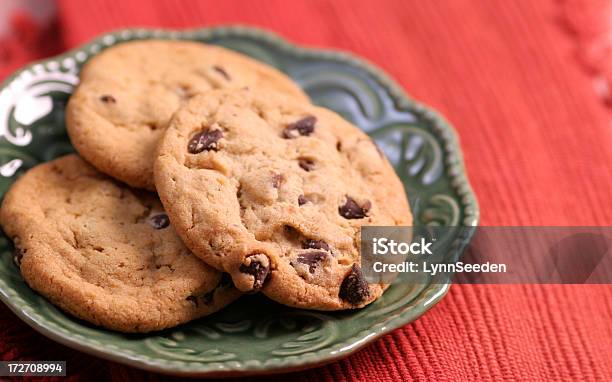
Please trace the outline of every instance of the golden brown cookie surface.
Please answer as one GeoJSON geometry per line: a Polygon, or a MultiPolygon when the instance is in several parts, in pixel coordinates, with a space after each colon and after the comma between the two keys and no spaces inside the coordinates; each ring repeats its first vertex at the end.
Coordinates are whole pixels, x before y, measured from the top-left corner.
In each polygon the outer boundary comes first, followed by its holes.
{"type": "Polygon", "coordinates": [[[261,290],[268,296],[284,304],[305,308],[331,310],[361,307],[373,301],[383,293],[385,285],[367,285],[359,268],[359,228],[364,225],[411,225],[412,218],[403,187],[391,166],[367,135],[331,111],[270,93],[246,90],[231,91],[220,89],[195,97],[176,113],[160,143],[155,169],[156,187],[176,230],[190,249],[209,264],[231,274],[236,286],[243,291],[261,290]]]}
{"type": "Polygon", "coordinates": [[[226,88],[235,89],[245,87],[256,89],[270,89],[289,96],[307,100],[306,96],[294,82],[278,70],[240,54],[220,47],[185,41],[145,40],[119,44],[100,53],[87,63],[80,75],[80,84],[71,98],[66,111],[67,127],[71,141],[79,153],[99,170],[134,187],[154,190],[153,175],[153,164],[157,143],[173,113],[192,96],[216,88],[226,88]]]}
{"type": "Polygon", "coordinates": [[[241,294],[218,272],[191,254],[175,233],[157,197],[149,192],[133,190],[100,173],[76,155],[69,155],[34,167],[18,180],[4,198],[0,216],[3,228],[7,235],[14,240],[18,252],[21,274],[31,287],[65,310],[80,318],[111,329],[128,332],[144,332],[168,328],[217,311],[237,298],[241,294]]]}

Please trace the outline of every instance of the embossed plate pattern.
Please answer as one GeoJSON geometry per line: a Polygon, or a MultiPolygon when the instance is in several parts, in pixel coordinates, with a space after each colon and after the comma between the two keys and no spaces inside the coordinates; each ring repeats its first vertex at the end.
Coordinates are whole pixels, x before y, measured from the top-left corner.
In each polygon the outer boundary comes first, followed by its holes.
{"type": "MultiPolygon", "coordinates": [[[[73,150],[66,135],[64,123],[64,106],[78,80],[78,73],[83,64],[99,51],[122,41],[151,38],[186,39],[221,45],[244,53],[281,69],[303,86],[314,102],[337,111],[372,136],[391,160],[405,185],[417,224],[464,226],[469,236],[478,223],[478,205],[467,180],[456,135],[443,119],[434,112],[410,99],[380,70],[346,53],[296,47],[267,32],[246,27],[222,27],[183,31],[129,29],[107,34],[71,52],[30,65],[9,78],[0,89],[0,193],[4,193],[15,179],[28,168],[73,150]]],[[[171,374],[205,376],[259,374],[307,368],[341,358],[359,349],[383,334],[414,320],[441,299],[450,285],[425,278],[415,285],[394,284],[379,301],[360,311],[328,313],[313,312],[287,308],[258,296],[247,296],[216,315],[172,329],[147,335],[126,335],[100,329],[66,315],[26,286],[12,260],[10,241],[3,235],[0,239],[0,297],[20,318],[45,335],[61,343],[98,356],[150,370],[171,374]]],[[[458,256],[465,238],[459,231],[450,238],[449,256],[458,256]]]]}

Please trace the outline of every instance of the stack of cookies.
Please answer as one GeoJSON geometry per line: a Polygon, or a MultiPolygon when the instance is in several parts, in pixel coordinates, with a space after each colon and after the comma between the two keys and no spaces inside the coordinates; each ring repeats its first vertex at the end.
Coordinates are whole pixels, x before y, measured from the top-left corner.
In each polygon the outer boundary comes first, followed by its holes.
{"type": "Polygon", "coordinates": [[[264,64],[226,49],[193,42],[147,40],[119,44],[97,55],[82,69],[80,82],[67,107],[67,130],[77,153],[36,166],[19,179],[4,198],[0,218],[6,234],[15,241],[16,261],[27,284],[67,312],[97,325],[124,332],[145,332],[167,328],[213,313],[237,299],[243,293],[260,292],[279,303],[304,309],[337,310],[363,307],[380,297],[388,285],[367,283],[360,269],[360,227],[364,225],[393,226],[413,223],[404,190],[393,169],[368,136],[330,110],[312,105],[302,90],[284,74],[264,64]]]}

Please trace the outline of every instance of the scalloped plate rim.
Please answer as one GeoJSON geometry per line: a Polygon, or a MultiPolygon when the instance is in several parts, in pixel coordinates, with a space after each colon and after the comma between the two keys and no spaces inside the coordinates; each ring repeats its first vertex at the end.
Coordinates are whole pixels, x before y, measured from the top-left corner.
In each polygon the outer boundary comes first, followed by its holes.
{"type": "MultiPolygon", "coordinates": [[[[0,299],[22,320],[41,334],[71,348],[109,360],[150,371],[173,375],[190,376],[223,376],[258,375],[302,370],[333,362],[356,352],[382,336],[415,320],[440,301],[450,288],[451,284],[428,284],[410,303],[418,306],[406,307],[394,316],[367,329],[359,332],[345,342],[351,344],[337,350],[321,349],[313,353],[307,353],[302,356],[312,355],[327,350],[327,354],[320,354],[318,359],[312,360],[305,356],[305,361],[286,361],[284,365],[270,367],[263,364],[245,366],[246,360],[232,361],[240,363],[239,367],[225,367],[223,362],[203,363],[183,361],[171,361],[139,354],[132,354],[131,350],[109,348],[115,346],[88,339],[80,341],[69,334],[61,333],[66,329],[54,328],[55,324],[44,319],[40,320],[30,313],[33,309],[28,304],[17,304],[12,298],[20,298],[18,292],[6,284],[4,280],[0,278],[0,299]]],[[[36,66],[55,60],[59,62],[66,58],[76,58],[76,54],[96,44],[102,47],[108,47],[127,39],[146,39],[155,38],[192,40],[199,36],[231,34],[240,37],[248,37],[262,40],[294,55],[304,55],[335,60],[362,69],[380,83],[390,94],[393,101],[398,108],[427,113],[429,118],[447,135],[438,134],[439,138],[446,144],[450,146],[449,151],[455,155],[455,160],[451,164],[458,170],[455,175],[447,174],[451,179],[456,179],[465,190],[464,194],[466,200],[462,209],[471,208],[472,219],[469,225],[475,229],[479,221],[479,207],[476,197],[468,180],[457,133],[449,123],[435,110],[418,102],[405,93],[384,71],[365,59],[341,50],[309,47],[291,43],[270,31],[256,27],[241,25],[221,25],[206,28],[176,29],[150,28],[127,28],[114,30],[103,34],[78,47],[58,55],[35,61],[18,69],[0,84],[0,91],[6,88],[15,79],[24,72],[36,66]],[[104,41],[109,35],[114,40],[109,45],[104,41]],[[131,36],[121,39],[116,37],[127,33],[131,36]]],[[[87,59],[96,54],[89,52],[87,59]]]]}
{"type": "MultiPolygon", "coordinates": [[[[138,356],[122,353],[113,353],[105,349],[99,349],[93,345],[80,342],[74,338],[57,333],[44,321],[40,321],[10,302],[10,298],[5,292],[6,285],[0,279],[0,301],[4,302],[10,310],[29,326],[41,334],[61,344],[84,353],[144,370],[174,376],[197,377],[225,377],[230,378],[244,376],[251,376],[275,374],[300,371],[325,365],[340,360],[357,352],[383,336],[419,318],[440,301],[446,294],[450,288],[450,284],[440,284],[443,288],[430,299],[427,307],[418,311],[417,315],[411,316],[410,321],[395,326],[390,323],[403,317],[401,314],[387,321],[383,327],[376,331],[372,328],[382,326],[378,324],[371,328],[358,333],[355,337],[366,331],[372,332],[363,338],[357,341],[347,350],[341,350],[330,356],[311,362],[298,363],[277,367],[258,367],[230,368],[220,367],[214,368],[209,364],[204,368],[178,368],[166,367],[167,364],[178,363],[192,365],[204,365],[198,362],[178,361],[173,361],[145,356],[138,356]],[[167,363],[161,366],[160,363],[167,363]]],[[[422,293],[428,290],[423,290],[413,301],[418,300],[422,293]]],[[[243,364],[248,361],[237,361],[243,364]]]]}

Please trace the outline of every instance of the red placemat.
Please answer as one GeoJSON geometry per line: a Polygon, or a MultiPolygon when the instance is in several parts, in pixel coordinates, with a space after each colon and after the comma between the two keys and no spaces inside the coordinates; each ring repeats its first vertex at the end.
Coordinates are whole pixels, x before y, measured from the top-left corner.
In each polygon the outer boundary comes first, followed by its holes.
{"type": "MultiPolygon", "coordinates": [[[[170,1],[105,0],[93,2],[59,0],[59,29],[54,41],[60,49],[71,48],[111,29],[133,26],[196,27],[230,23],[245,23],[270,29],[297,43],[350,50],[382,67],[413,96],[439,109],[455,126],[460,134],[468,172],[481,206],[483,225],[612,225],[612,131],[610,111],[603,100],[600,86],[593,86],[598,72],[583,59],[590,42],[606,33],[605,29],[587,26],[609,20],[593,10],[576,17],[572,10],[582,9],[580,2],[562,2],[550,0],[490,1],[353,1],[170,1]]],[[[433,380],[463,381],[501,379],[512,380],[610,380],[612,376],[612,286],[479,286],[455,285],[443,301],[417,321],[389,335],[351,357],[321,368],[264,380],[433,380]]],[[[87,381],[99,378],[163,380],[167,377],[142,372],[128,367],[96,359],[62,347],[35,333],[2,306],[0,310],[0,353],[3,359],[68,359],[70,379],[87,381]]],[[[8,73],[0,66],[0,75],[8,73]]]]}

